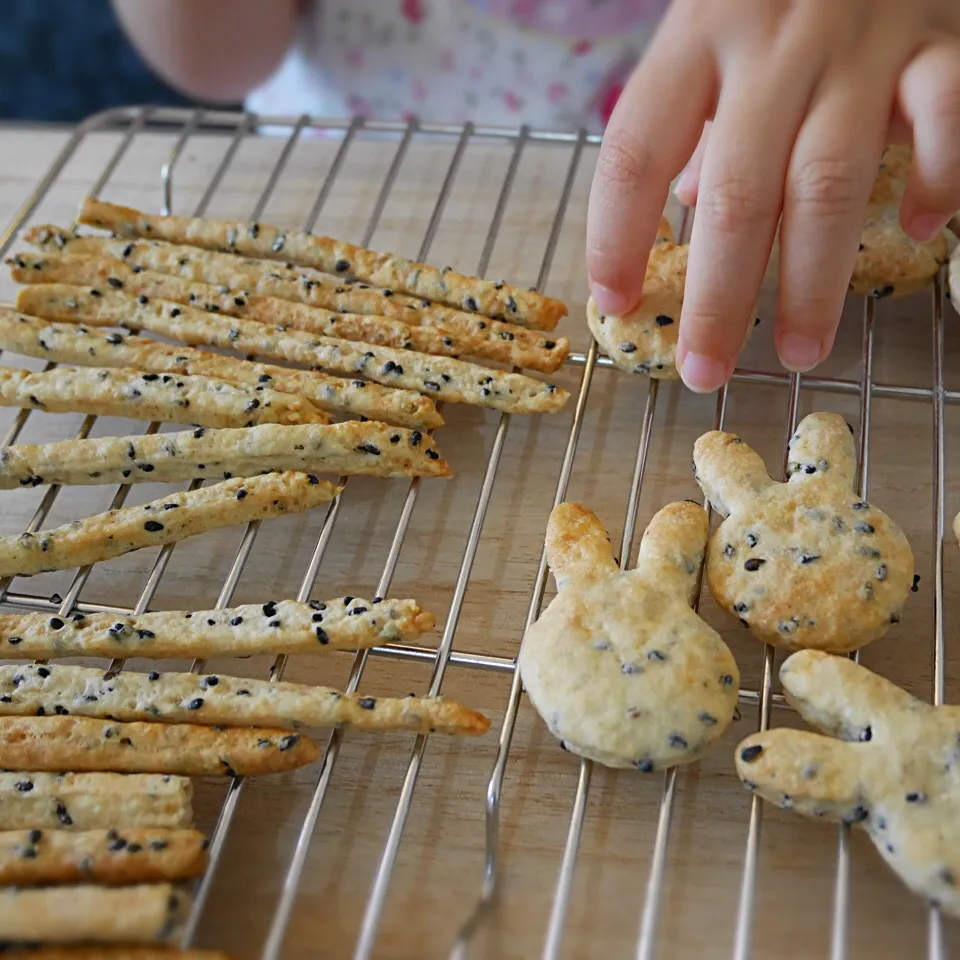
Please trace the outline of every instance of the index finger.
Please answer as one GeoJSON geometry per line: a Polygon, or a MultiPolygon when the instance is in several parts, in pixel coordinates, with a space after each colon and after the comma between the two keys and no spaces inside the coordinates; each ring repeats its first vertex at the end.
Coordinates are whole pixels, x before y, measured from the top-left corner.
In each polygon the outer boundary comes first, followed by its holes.
{"type": "Polygon", "coordinates": [[[587,265],[593,298],[600,313],[619,315],[636,306],[641,297],[645,268],[671,183],[693,153],[713,105],[717,81],[714,53],[702,37],[691,31],[691,24],[668,12],[647,53],[626,86],[607,127],[598,158],[590,195],[587,222],[587,265]]]}

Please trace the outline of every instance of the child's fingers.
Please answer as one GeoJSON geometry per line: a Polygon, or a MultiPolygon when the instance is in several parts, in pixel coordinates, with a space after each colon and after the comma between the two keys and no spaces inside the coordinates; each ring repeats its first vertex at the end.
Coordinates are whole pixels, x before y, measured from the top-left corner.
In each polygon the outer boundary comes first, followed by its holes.
{"type": "Polygon", "coordinates": [[[883,147],[889,115],[889,101],[872,95],[868,91],[892,86],[892,77],[877,76],[875,83],[866,81],[863,72],[845,72],[843,76],[823,79],[821,95],[814,102],[794,145],[786,182],[780,236],[780,276],[775,340],[781,361],[789,370],[807,371],[825,359],[832,346],[854,264],[868,200],[883,147]]]}
{"type": "Polygon", "coordinates": [[[686,385],[699,393],[715,390],[730,378],[746,335],[767,263],[781,208],[784,173],[816,71],[805,72],[785,57],[783,64],[759,63],[746,55],[724,80],[723,90],[701,169],[697,214],[693,227],[676,363],[686,385]]]}
{"type": "Polygon", "coordinates": [[[696,205],[701,170],[712,121],[706,121],[700,139],[694,153],[678,178],[674,188],[674,194],[680,202],[687,206],[692,206],[696,205]]]}
{"type": "Polygon", "coordinates": [[[921,51],[906,68],[901,76],[899,94],[901,109],[913,127],[914,161],[901,209],[901,220],[904,230],[916,240],[927,241],[937,234],[960,207],[960,42],[952,38],[940,40],[921,51]]]}
{"type": "Polygon", "coordinates": [[[640,299],[645,272],[645,267],[672,181],[692,153],[712,104],[715,86],[715,70],[712,52],[702,38],[681,31],[687,24],[668,14],[644,59],[628,83],[606,129],[591,189],[587,221],[587,264],[592,294],[600,313],[621,314],[633,308],[640,299]]]}

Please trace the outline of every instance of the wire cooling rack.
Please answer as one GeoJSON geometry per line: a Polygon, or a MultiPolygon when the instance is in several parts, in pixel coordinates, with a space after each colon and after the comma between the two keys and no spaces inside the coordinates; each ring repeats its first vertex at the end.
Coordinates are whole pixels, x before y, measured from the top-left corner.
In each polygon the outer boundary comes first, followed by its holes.
{"type": "MultiPolygon", "coordinates": [[[[654,778],[607,771],[558,752],[549,737],[532,744],[528,724],[513,750],[525,707],[514,657],[523,628],[537,617],[550,585],[543,551],[525,554],[532,584],[525,616],[507,624],[508,644],[465,648],[457,641],[476,559],[483,545],[498,476],[515,469],[506,438],[511,417],[487,418],[491,439],[437,647],[399,646],[359,653],[352,661],[345,686],[354,691],[371,662],[429,666],[426,693],[439,693],[450,666],[508,679],[491,709],[498,722],[480,774],[468,782],[473,856],[451,892],[456,908],[444,943],[417,931],[438,906],[416,901],[404,925],[384,936],[384,919],[412,814],[429,742],[417,736],[386,806],[388,817],[367,847],[373,857],[358,923],[332,946],[291,934],[294,913],[311,910],[310,873],[330,796],[348,774],[337,766],[346,739],[339,729],[329,736],[321,763],[299,787],[303,801],[285,827],[295,833],[285,848],[256,942],[245,942],[241,954],[269,958],[292,956],[532,956],[747,957],[947,956],[947,924],[932,906],[920,925],[917,906],[848,828],[836,828],[828,860],[790,874],[810,837],[823,847],[826,828],[768,810],[739,790],[729,756],[654,778]],[[521,776],[564,823],[562,834],[546,829],[535,871],[522,874],[540,891],[535,897],[510,879],[520,813],[506,805],[513,777],[521,776]],[[590,853],[592,824],[627,816],[615,792],[646,808],[648,829],[636,851],[606,851],[607,863],[590,853]],[[629,901],[616,934],[589,920],[590,884],[621,854],[629,859],[615,899],[629,901]],[[884,909],[856,906],[852,878],[856,850],[858,890],[882,890],[884,909]],[[716,927],[709,886],[696,879],[706,870],[725,890],[720,907],[725,919],[716,927]],[[715,781],[726,798],[710,814],[696,793],[715,781]],[[705,840],[699,825],[712,814],[725,824],[723,841],[705,840]],[[781,874],[795,897],[772,903],[765,892],[781,874]],[[884,930],[888,904],[903,904],[909,920],[892,911],[900,936],[884,930]],[[519,904],[523,918],[497,933],[501,912],[519,904]],[[549,767],[529,773],[528,757],[549,750],[549,767]],[[795,846],[777,846],[785,830],[795,846]]],[[[565,432],[554,429],[553,504],[566,498],[577,475],[605,456],[596,446],[608,405],[630,405],[635,448],[617,453],[619,463],[631,462],[619,557],[627,565],[649,513],[676,494],[692,438],[711,427],[765,431],[768,463],[774,468],[805,407],[846,409],[856,421],[860,493],[866,496],[871,475],[871,438],[882,430],[883,466],[901,478],[882,490],[908,494],[916,523],[908,531],[933,574],[909,649],[928,666],[905,671],[915,693],[932,681],[932,700],[944,702],[946,665],[944,604],[945,406],[960,403],[960,393],[944,387],[945,344],[941,284],[911,304],[909,337],[897,331],[905,308],[867,300],[852,306],[863,318],[846,317],[840,376],[789,376],[771,360],[737,371],[731,386],[700,406],[695,430],[671,442],[683,403],[692,402],[678,385],[621,376],[581,333],[584,351],[571,353],[566,374],[573,393],[565,432]],[[878,328],[889,318],[881,334],[889,380],[876,380],[878,328]],[[931,437],[928,457],[905,463],[931,437]]],[[[267,128],[278,136],[262,188],[238,214],[261,220],[299,145],[316,134],[335,144],[327,169],[297,226],[310,231],[318,224],[360,142],[371,143],[387,158],[359,244],[371,243],[413,144],[433,143],[449,148],[420,245],[401,251],[428,260],[464,161],[482,142],[507,154],[477,262],[457,267],[481,275],[487,273],[528,152],[548,148],[558,151],[556,182],[523,181],[522,192],[551,192],[551,212],[527,230],[542,252],[534,281],[544,287],[560,243],[582,227],[580,190],[599,143],[597,136],[493,128],[259,117],[224,112],[129,108],[97,115],[79,127],[0,237],[0,253],[6,254],[91,138],[109,135],[112,152],[87,192],[96,196],[108,188],[131,148],[149,136],[160,134],[149,157],[159,173],[163,212],[204,215],[238,162],[238,154],[267,128]],[[194,204],[181,201],[180,172],[201,137],[221,139],[220,155],[194,204]]],[[[731,638],[745,680],[739,696],[744,715],[729,745],[754,727],[792,721],[775,684],[775,653],[733,631],[703,594],[704,614],[731,638]]],[[[11,607],[60,612],[143,612],[152,606],[175,550],[166,546],[149,568],[131,605],[87,599],[91,567],[75,571],[63,595],[43,596],[0,581],[0,602],[11,607]]],[[[238,778],[227,788],[212,831],[209,870],[199,882],[183,944],[196,942],[224,868],[225,853],[248,786],[238,778]]],[[[415,478],[406,487],[374,595],[389,594],[422,489],[415,478]]],[[[322,562],[337,541],[344,494],[329,506],[295,590],[298,600],[311,598],[322,562]]],[[[231,603],[243,573],[271,531],[249,524],[215,600],[219,608],[231,603]]],[[[31,531],[43,525],[63,491],[50,486],[29,521],[31,531]]],[[[34,414],[24,409],[12,420],[2,443],[15,443],[34,414]]],[[[585,500],[605,514],[606,503],[590,501],[602,482],[581,480],[585,500]]],[[[280,679],[289,664],[282,655],[269,666],[269,679],[280,679]]],[[[440,857],[456,856],[441,836],[424,841],[440,846],[440,857]]],[[[109,506],[120,507],[132,489],[121,485],[109,506]]],[[[571,330],[582,331],[578,303],[572,303],[571,330]]],[[[85,418],[76,436],[91,435],[97,418],[85,418]]],[[[459,426],[451,414],[439,445],[459,426]]],[[[403,740],[389,740],[390,750],[406,754],[403,740]]],[[[903,663],[891,646],[888,663],[903,663]]],[[[216,928],[201,938],[217,943],[216,928]]]]}

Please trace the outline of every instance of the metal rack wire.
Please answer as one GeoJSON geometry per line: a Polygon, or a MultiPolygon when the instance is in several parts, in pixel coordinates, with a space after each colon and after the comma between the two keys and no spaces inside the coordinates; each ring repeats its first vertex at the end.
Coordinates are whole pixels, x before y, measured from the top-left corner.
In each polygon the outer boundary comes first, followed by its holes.
{"type": "MultiPolygon", "coordinates": [[[[339,147],[301,227],[310,231],[320,215],[359,133],[386,134],[394,152],[360,243],[370,243],[414,136],[432,136],[450,141],[454,148],[417,254],[427,260],[465,152],[477,137],[508,142],[512,149],[475,272],[482,276],[488,267],[524,151],[530,143],[562,144],[571,154],[541,259],[536,285],[541,288],[548,276],[585,146],[597,146],[599,138],[588,135],[409,123],[317,121],[308,117],[268,118],[216,111],[127,108],[102,113],[82,124],[0,237],[2,257],[88,135],[106,130],[122,136],[90,193],[96,196],[106,185],[138,134],[158,128],[177,134],[161,171],[165,213],[175,211],[176,168],[192,136],[216,131],[230,139],[193,213],[203,215],[241,147],[260,122],[286,130],[286,138],[249,217],[259,219],[282,177],[296,145],[307,130],[339,134],[339,147]]],[[[513,658],[454,650],[454,641],[509,428],[510,415],[500,415],[438,648],[405,645],[360,652],[353,662],[346,688],[355,691],[371,656],[432,663],[428,694],[438,694],[449,664],[513,674],[485,799],[485,867],[475,908],[452,947],[451,957],[467,958],[479,930],[490,919],[498,893],[501,797],[521,700],[520,678],[513,658]]],[[[863,366],[858,380],[738,370],[733,382],[782,386],[789,395],[783,450],[795,428],[803,389],[858,396],[859,491],[865,496],[869,479],[871,404],[875,397],[930,403],[934,431],[933,522],[935,545],[933,600],[934,703],[944,702],[943,556],[944,512],[944,405],[960,403],[960,393],[945,390],[942,291],[939,281],[932,292],[933,367],[931,389],[873,382],[874,301],[865,301],[863,320],[863,366]]],[[[263,958],[280,958],[311,841],[335,772],[343,736],[337,729],[329,737],[261,952],[263,958]]],[[[359,930],[354,957],[372,956],[428,741],[416,737],[359,930]]],[[[654,846],[647,873],[635,951],[638,960],[655,957],[678,779],[687,775],[672,768],[664,775],[654,846]]],[[[561,955],[591,783],[592,762],[582,760],[542,953],[551,960],[561,955]]],[[[0,582],[0,601],[40,611],[140,613],[150,606],[176,546],[162,548],[131,608],[81,599],[92,568],[77,570],[63,599],[12,591],[10,580],[0,582]]],[[[732,955],[736,960],[749,958],[755,909],[763,806],[755,796],[751,802],[732,955]]],[[[586,354],[573,354],[568,362],[581,370],[569,434],[556,483],[554,504],[564,499],[571,478],[590,390],[598,369],[613,367],[593,346],[586,354]]],[[[639,430],[620,553],[622,565],[629,561],[660,390],[658,381],[650,380],[639,430]]],[[[211,840],[209,869],[197,886],[193,909],[183,939],[184,946],[193,942],[245,784],[238,778],[229,785],[211,840]]],[[[847,957],[849,865],[848,827],[839,829],[830,954],[832,960],[847,957]]],[[[420,490],[419,479],[411,480],[375,594],[387,596],[420,490]]],[[[759,707],[760,728],[765,728],[783,696],[773,693],[773,649],[763,652],[761,681],[756,689],[741,689],[740,701],[759,707]]],[[[340,497],[329,506],[296,597],[308,599],[340,513],[340,497]]],[[[218,595],[217,608],[229,605],[258,535],[260,523],[250,522],[218,595]]],[[[526,617],[527,625],[539,615],[549,575],[542,550],[526,617]]],[[[939,913],[930,909],[926,955],[932,960],[945,956],[939,913]]],[[[61,491],[52,485],[32,517],[29,530],[40,528],[61,491]]],[[[15,443],[31,413],[25,409],[17,416],[1,442],[15,443]]],[[[728,391],[718,395],[714,427],[724,426],[728,391]]],[[[280,655],[268,671],[270,680],[281,679],[288,659],[280,655]]],[[[119,486],[110,507],[121,506],[131,487],[119,486]]],[[[97,418],[87,416],[76,436],[87,437],[97,418]]]]}

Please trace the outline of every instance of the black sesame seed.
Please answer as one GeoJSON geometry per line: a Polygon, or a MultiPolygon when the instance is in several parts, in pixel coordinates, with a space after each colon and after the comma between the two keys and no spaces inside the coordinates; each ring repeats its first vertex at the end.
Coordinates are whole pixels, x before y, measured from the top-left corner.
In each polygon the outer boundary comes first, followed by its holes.
{"type": "Polygon", "coordinates": [[[869,742],[872,738],[872,728],[868,725],[860,732],[859,739],[862,742],[869,742]]]}
{"type": "Polygon", "coordinates": [[[173,307],[170,311],[171,317],[177,317],[181,315],[182,311],[177,307],[173,307]]]}
{"type": "Polygon", "coordinates": [[[761,745],[757,744],[742,749],[740,753],[741,760],[747,763],[751,763],[760,757],[763,752],[763,748],[761,745]]]}
{"type": "Polygon", "coordinates": [[[622,342],[619,346],[620,351],[624,353],[629,354],[635,352],[637,348],[635,343],[628,342],[622,342]]]}
{"type": "Polygon", "coordinates": [[[321,626],[317,626],[315,631],[317,639],[321,645],[327,645],[329,642],[329,638],[327,634],[321,626]]]}
{"type": "Polygon", "coordinates": [[[688,742],[684,737],[676,733],[671,733],[668,738],[668,743],[671,748],[678,749],[688,749],[688,742]]]}
{"type": "Polygon", "coordinates": [[[164,525],[154,520],[150,520],[144,523],[144,529],[148,532],[158,532],[164,530],[164,525]]]}
{"type": "Polygon", "coordinates": [[[41,841],[43,835],[41,830],[37,829],[32,829],[28,835],[28,839],[30,843],[35,845],[41,841]]]}
{"type": "Polygon", "coordinates": [[[728,674],[726,675],[721,675],[719,681],[721,685],[725,686],[729,686],[733,684],[733,676],[728,674]]]}
{"type": "Polygon", "coordinates": [[[137,302],[141,305],[145,305],[149,303],[149,299],[146,295],[142,294],[137,297],[137,302]]]}
{"type": "Polygon", "coordinates": [[[25,793],[31,792],[34,788],[34,783],[30,780],[20,780],[15,783],[15,788],[18,792],[25,793]]]}
{"type": "Polygon", "coordinates": [[[749,548],[755,547],[758,543],[758,539],[755,535],[751,534],[747,534],[746,538],[746,542],[749,548]]]}
{"type": "Polygon", "coordinates": [[[59,822],[64,826],[72,826],[74,822],[67,809],[62,802],[57,803],[56,811],[59,822]]]}
{"type": "Polygon", "coordinates": [[[654,764],[652,760],[648,758],[643,758],[633,763],[639,771],[643,773],[649,773],[654,771],[654,764]]]}
{"type": "Polygon", "coordinates": [[[41,666],[36,671],[38,676],[45,679],[50,676],[51,672],[49,668],[41,666]]]}
{"type": "Polygon", "coordinates": [[[671,317],[666,315],[658,315],[655,320],[656,324],[661,327],[673,324],[675,320],[671,317]]]}
{"type": "Polygon", "coordinates": [[[647,658],[652,661],[663,662],[667,660],[667,655],[661,651],[655,649],[647,652],[647,658]]]}
{"type": "Polygon", "coordinates": [[[477,301],[472,297],[469,296],[464,299],[464,305],[465,309],[471,312],[476,312],[478,308],[477,301]]]}
{"type": "Polygon", "coordinates": [[[350,270],[350,262],[344,259],[336,260],[335,267],[335,271],[338,273],[344,273],[350,270]]]}
{"type": "Polygon", "coordinates": [[[805,565],[812,563],[820,559],[822,555],[816,555],[800,554],[800,562],[805,565]]]}
{"type": "Polygon", "coordinates": [[[229,620],[229,626],[239,626],[243,621],[243,616],[236,616],[229,620]]]}
{"type": "Polygon", "coordinates": [[[760,569],[760,567],[766,563],[766,560],[761,558],[751,558],[744,562],[744,569],[750,572],[754,572],[760,569]]]}
{"type": "Polygon", "coordinates": [[[372,697],[363,697],[356,700],[357,705],[366,710],[374,710],[376,703],[376,699],[372,697]]]}
{"type": "Polygon", "coordinates": [[[119,289],[123,287],[122,281],[117,278],[111,277],[108,280],[108,284],[115,289],[119,289]]]}
{"type": "Polygon", "coordinates": [[[859,533],[872,534],[875,532],[875,527],[871,524],[864,522],[859,522],[854,525],[854,530],[859,533]]]}
{"type": "Polygon", "coordinates": [[[921,579],[920,576],[915,574],[913,580],[911,588],[911,592],[918,592],[919,588],[919,583],[921,579]]]}
{"type": "Polygon", "coordinates": [[[280,751],[285,751],[291,749],[299,740],[299,735],[288,735],[281,738],[278,743],[278,747],[280,751]]]}
{"type": "Polygon", "coordinates": [[[52,617],[49,621],[49,626],[54,630],[61,630],[64,626],[64,621],[57,617],[52,617]]]}
{"type": "Polygon", "coordinates": [[[275,616],[276,612],[276,602],[268,602],[262,606],[262,611],[265,617],[271,617],[275,616]]]}
{"type": "Polygon", "coordinates": [[[728,558],[733,557],[736,552],[735,548],[732,545],[728,544],[724,546],[723,555],[728,558]]]}
{"type": "Polygon", "coordinates": [[[151,671],[147,676],[149,681],[158,681],[160,678],[160,673],[155,671],[151,671]]]}
{"type": "Polygon", "coordinates": [[[188,703],[188,709],[193,710],[198,710],[202,708],[204,704],[204,698],[195,698],[188,703]]]}
{"type": "Polygon", "coordinates": [[[236,495],[236,499],[240,500],[244,499],[247,495],[247,491],[242,488],[238,490],[236,495]]]}
{"type": "Polygon", "coordinates": [[[870,296],[875,299],[880,299],[888,297],[894,293],[895,289],[893,285],[886,285],[876,289],[871,292],[870,296]]]}
{"type": "Polygon", "coordinates": [[[118,852],[124,849],[127,845],[127,841],[118,835],[115,835],[108,846],[108,849],[113,852],[118,852]]]}
{"type": "Polygon", "coordinates": [[[876,576],[877,580],[882,581],[886,580],[888,571],[887,564],[881,563],[878,567],[876,572],[876,576]]]}
{"type": "Polygon", "coordinates": [[[911,792],[906,794],[905,799],[908,803],[926,803],[927,798],[924,792],[911,792]]]}
{"type": "Polygon", "coordinates": [[[372,443],[367,442],[356,447],[357,452],[367,453],[374,456],[381,456],[381,450],[372,443]]]}
{"type": "Polygon", "coordinates": [[[698,715],[698,720],[708,726],[716,725],[717,721],[713,715],[706,711],[701,711],[698,715]]]}

